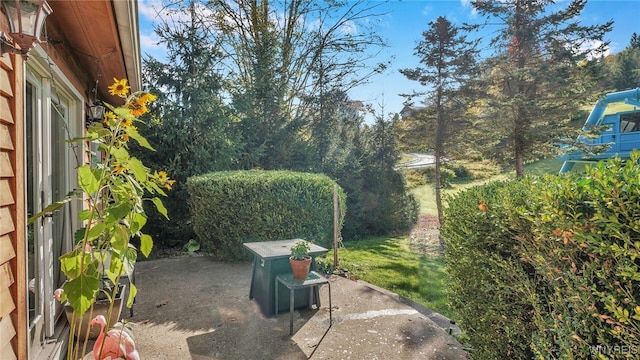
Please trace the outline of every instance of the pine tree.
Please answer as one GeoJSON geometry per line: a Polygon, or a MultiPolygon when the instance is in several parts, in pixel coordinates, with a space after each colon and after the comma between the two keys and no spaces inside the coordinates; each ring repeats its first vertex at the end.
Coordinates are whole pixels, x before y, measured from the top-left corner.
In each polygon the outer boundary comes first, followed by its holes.
{"type": "MultiPolygon", "coordinates": [[[[431,116],[425,111],[420,113],[426,119],[431,118],[435,120],[435,129],[423,136],[432,137],[431,141],[434,145],[435,165],[435,188],[436,202],[439,219],[443,219],[443,211],[441,191],[443,186],[441,176],[441,169],[445,152],[445,145],[449,137],[447,125],[461,115],[464,109],[464,104],[462,100],[463,90],[466,84],[476,72],[475,59],[477,55],[476,43],[468,40],[457,27],[444,17],[439,17],[434,21],[429,23],[429,27],[422,35],[424,39],[417,44],[414,54],[420,58],[421,67],[400,70],[408,79],[417,81],[424,86],[434,90],[424,92],[425,97],[424,104],[431,109],[431,116]]],[[[419,115],[416,119],[422,119],[419,115]]]]}
{"type": "Polygon", "coordinates": [[[216,36],[201,24],[207,21],[202,14],[202,6],[196,1],[182,4],[178,9],[165,9],[165,20],[154,30],[167,50],[167,58],[165,62],[148,56],[142,61],[147,90],[159,96],[152,111],[154,118],[140,125],[141,131],[156,147],[156,152],[141,151],[135,154],[151,166],[165,168],[171,177],[178,181],[164,202],[170,214],[170,221],[155,221],[152,217],[148,223],[149,231],[160,241],[160,245],[173,246],[185,243],[195,237],[189,221],[188,196],[185,184],[188,177],[209,172],[230,169],[237,162],[241,144],[239,135],[234,123],[228,116],[229,109],[225,106],[220,95],[224,82],[215,69],[221,55],[217,50],[216,36]]]}
{"type": "Polygon", "coordinates": [[[298,159],[305,156],[305,139],[299,138],[310,119],[327,119],[311,112],[323,109],[313,105],[325,101],[323,94],[346,91],[365,80],[372,74],[378,72],[379,68],[362,71],[374,48],[383,46],[384,42],[374,30],[370,22],[381,16],[373,11],[379,4],[371,5],[363,0],[351,2],[317,2],[309,0],[283,1],[217,0],[208,3],[223,43],[221,50],[226,53],[230,96],[246,142],[241,163],[244,168],[260,167],[265,169],[288,168],[299,165],[298,159]],[[357,25],[358,33],[349,33],[345,27],[357,25]]]}
{"type": "Polygon", "coordinates": [[[486,128],[496,130],[492,134],[503,140],[511,154],[504,157],[513,161],[517,177],[523,176],[525,161],[547,155],[553,151],[552,141],[566,131],[572,113],[583,103],[590,103],[599,95],[598,78],[601,73],[599,58],[608,45],[602,40],[605,33],[611,30],[612,21],[602,25],[584,26],[579,21],[579,17],[586,4],[586,0],[571,0],[566,5],[550,0],[475,0],[470,3],[487,21],[483,26],[497,34],[491,41],[490,45],[496,53],[486,64],[486,89],[489,96],[484,114],[486,128]]]}
{"type": "Polygon", "coordinates": [[[614,88],[619,91],[640,87],[640,39],[636,33],[634,33],[631,38],[629,46],[617,54],[616,53],[614,62],[611,66],[611,75],[614,88]]]}

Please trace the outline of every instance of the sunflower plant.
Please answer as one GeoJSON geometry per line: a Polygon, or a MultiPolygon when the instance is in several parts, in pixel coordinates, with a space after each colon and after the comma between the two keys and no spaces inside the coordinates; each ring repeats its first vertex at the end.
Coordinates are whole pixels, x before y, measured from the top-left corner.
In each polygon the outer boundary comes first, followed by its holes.
{"type": "MultiPolygon", "coordinates": [[[[170,190],[175,182],[163,171],[155,171],[148,168],[139,159],[129,154],[129,143],[133,140],[145,149],[154,149],[138,131],[136,124],[141,116],[149,111],[148,106],[157,97],[149,92],[131,92],[126,79],[114,79],[114,83],[108,89],[110,94],[124,99],[121,106],[105,105],[108,109],[102,122],[95,122],[88,127],[84,137],[70,140],[84,143],[93,149],[90,162],[77,168],[78,189],[72,192],[63,200],[52,204],[31,218],[30,222],[43,215],[61,209],[67,202],[79,199],[86,205],[79,215],[84,227],[75,232],[75,245],[72,250],[60,257],[61,268],[67,278],[63,288],[56,291],[56,297],[59,301],[66,302],[74,309],[74,316],[82,317],[87,311],[92,311],[92,306],[99,296],[110,301],[109,315],[112,311],[122,275],[131,278],[139,251],[148,258],[153,246],[152,237],[142,231],[147,219],[143,205],[143,201],[151,201],[159,212],[168,218],[166,209],[160,197],[166,195],[165,191],[170,190]],[[105,288],[104,283],[111,283],[111,287],[105,288]],[[132,244],[134,238],[139,247],[132,244]]],[[[133,282],[129,281],[130,288],[126,306],[131,307],[137,291],[133,282]]],[[[76,322],[74,318],[71,323],[71,338],[73,339],[76,322]]],[[[76,347],[75,351],[68,351],[70,360],[78,351],[76,347]]]]}

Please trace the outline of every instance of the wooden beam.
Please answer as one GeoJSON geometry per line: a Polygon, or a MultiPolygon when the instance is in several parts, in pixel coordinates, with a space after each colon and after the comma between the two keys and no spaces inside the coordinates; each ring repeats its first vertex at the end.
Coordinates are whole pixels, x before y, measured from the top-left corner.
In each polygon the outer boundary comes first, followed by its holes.
{"type": "Polygon", "coordinates": [[[10,206],[15,217],[16,230],[12,236],[16,256],[11,262],[15,280],[10,290],[16,305],[16,310],[12,314],[12,318],[16,326],[16,335],[12,341],[13,347],[18,359],[28,359],[28,317],[27,288],[28,278],[27,273],[26,214],[25,163],[25,133],[24,94],[23,87],[25,83],[24,65],[22,57],[18,55],[12,55],[13,66],[12,81],[15,87],[11,105],[13,116],[16,120],[10,131],[15,149],[10,152],[10,162],[15,172],[14,176],[9,179],[11,188],[14,189],[15,204],[10,206]]]}

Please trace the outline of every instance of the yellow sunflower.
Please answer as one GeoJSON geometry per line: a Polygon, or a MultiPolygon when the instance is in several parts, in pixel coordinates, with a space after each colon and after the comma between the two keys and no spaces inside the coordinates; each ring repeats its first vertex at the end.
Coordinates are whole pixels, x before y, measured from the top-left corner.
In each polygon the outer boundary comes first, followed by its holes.
{"type": "Polygon", "coordinates": [[[128,94],[130,87],[127,83],[127,79],[123,79],[119,80],[115,78],[114,79],[114,84],[108,87],[109,92],[111,95],[115,95],[119,96],[124,97],[128,94]]]}
{"type": "Polygon", "coordinates": [[[123,118],[120,124],[121,124],[121,126],[126,128],[131,126],[133,122],[132,120],[127,118],[123,118]]]}
{"type": "Polygon", "coordinates": [[[144,93],[139,97],[138,102],[140,104],[145,104],[150,103],[156,100],[157,98],[157,96],[150,93],[144,93]]]}
{"type": "Polygon", "coordinates": [[[171,190],[173,185],[175,182],[175,180],[167,180],[164,186],[167,190],[171,190]]]}
{"type": "Polygon", "coordinates": [[[168,177],[168,174],[164,171],[160,171],[157,173],[158,179],[160,182],[164,182],[167,181],[168,177]]]}
{"type": "Polygon", "coordinates": [[[173,185],[176,181],[177,180],[173,180],[169,179],[168,174],[164,171],[159,171],[157,172],[156,173],[157,179],[157,183],[168,190],[171,190],[173,185]]]}
{"type": "Polygon", "coordinates": [[[149,111],[146,105],[144,104],[141,105],[137,104],[131,108],[129,113],[136,117],[138,117],[148,112],[149,111]]]}
{"type": "Polygon", "coordinates": [[[119,163],[115,163],[113,172],[117,174],[121,174],[127,171],[128,170],[119,163]]]}
{"type": "Polygon", "coordinates": [[[109,127],[113,124],[117,117],[116,116],[114,113],[109,111],[110,112],[106,112],[104,116],[103,122],[105,126],[109,127]]]}

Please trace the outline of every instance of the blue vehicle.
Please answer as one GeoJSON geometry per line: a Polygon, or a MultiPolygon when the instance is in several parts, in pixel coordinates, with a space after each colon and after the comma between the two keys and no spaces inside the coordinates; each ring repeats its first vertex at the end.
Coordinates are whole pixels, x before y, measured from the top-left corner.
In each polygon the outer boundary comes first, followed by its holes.
{"type": "Polygon", "coordinates": [[[596,154],[591,154],[578,150],[572,151],[558,158],[565,161],[559,173],[569,172],[577,162],[595,162],[617,156],[621,158],[628,158],[632,150],[640,148],[640,88],[637,88],[608,94],[596,102],[582,129],[588,131],[597,128],[602,129],[598,137],[590,138],[580,135],[577,140],[587,148],[605,148],[605,150],[596,154]],[[613,109],[609,108],[614,103],[613,109]]]}

